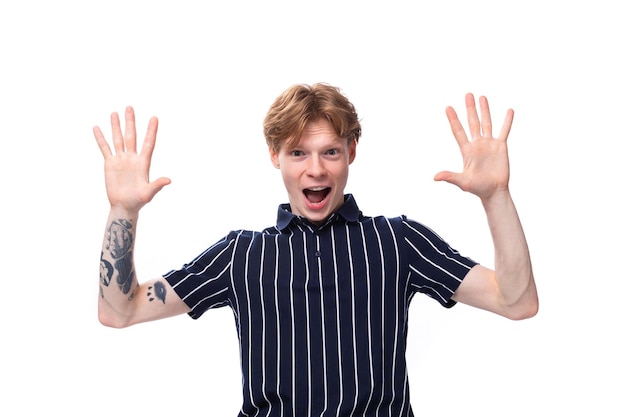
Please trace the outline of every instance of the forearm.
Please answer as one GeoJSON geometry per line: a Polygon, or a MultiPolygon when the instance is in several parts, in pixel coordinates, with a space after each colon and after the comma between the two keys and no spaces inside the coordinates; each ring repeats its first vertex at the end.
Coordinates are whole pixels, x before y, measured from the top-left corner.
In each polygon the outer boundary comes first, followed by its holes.
{"type": "Polygon", "coordinates": [[[107,326],[121,327],[133,308],[133,301],[138,284],[134,262],[134,250],[138,213],[133,213],[122,210],[111,209],[106,225],[100,260],[100,284],[98,310],[100,321],[107,326]]]}
{"type": "Polygon", "coordinates": [[[520,306],[534,314],[537,307],[537,297],[530,255],[524,231],[514,203],[508,190],[503,190],[493,194],[489,199],[482,200],[494,245],[494,265],[502,302],[509,306],[520,306]]]}

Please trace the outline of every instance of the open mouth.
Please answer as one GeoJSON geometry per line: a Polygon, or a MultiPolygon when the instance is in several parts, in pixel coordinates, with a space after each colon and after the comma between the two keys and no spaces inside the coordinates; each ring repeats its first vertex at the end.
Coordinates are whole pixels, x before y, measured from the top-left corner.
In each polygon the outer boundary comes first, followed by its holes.
{"type": "Polygon", "coordinates": [[[308,188],[303,190],[304,195],[309,202],[313,204],[319,204],[323,202],[329,194],[331,189],[328,187],[315,187],[313,188],[308,188]]]}

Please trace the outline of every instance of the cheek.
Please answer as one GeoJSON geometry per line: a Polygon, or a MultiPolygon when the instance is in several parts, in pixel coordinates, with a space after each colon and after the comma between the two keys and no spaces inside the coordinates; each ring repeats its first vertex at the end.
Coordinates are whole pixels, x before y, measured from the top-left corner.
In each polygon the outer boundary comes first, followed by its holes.
{"type": "Polygon", "coordinates": [[[297,173],[293,168],[283,164],[280,169],[281,169],[281,173],[283,180],[286,184],[292,184],[296,183],[298,178],[297,173]]]}
{"type": "Polygon", "coordinates": [[[346,182],[348,177],[349,169],[348,165],[341,165],[343,166],[337,168],[334,172],[334,175],[336,179],[341,181],[342,182],[346,182]]]}

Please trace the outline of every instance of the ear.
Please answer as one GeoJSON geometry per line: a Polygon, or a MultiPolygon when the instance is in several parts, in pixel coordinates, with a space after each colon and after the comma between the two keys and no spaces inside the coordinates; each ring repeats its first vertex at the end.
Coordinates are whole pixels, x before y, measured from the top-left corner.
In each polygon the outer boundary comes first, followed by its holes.
{"type": "Polygon", "coordinates": [[[357,141],[352,139],[349,145],[349,164],[351,164],[354,160],[356,156],[356,153],[357,141]]]}
{"type": "Polygon", "coordinates": [[[272,163],[275,168],[280,169],[279,156],[279,151],[276,151],[271,145],[268,149],[272,163]]]}

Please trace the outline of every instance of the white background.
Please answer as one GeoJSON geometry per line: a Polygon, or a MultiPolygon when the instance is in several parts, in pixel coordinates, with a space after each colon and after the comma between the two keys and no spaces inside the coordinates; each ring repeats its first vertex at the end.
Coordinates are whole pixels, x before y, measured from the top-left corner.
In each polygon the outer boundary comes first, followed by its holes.
{"type": "Polygon", "coordinates": [[[365,214],[407,215],[430,226],[463,253],[491,267],[492,253],[487,226],[478,200],[448,184],[431,181],[437,171],[460,169],[460,157],[443,112],[451,104],[464,116],[463,95],[469,91],[489,97],[497,125],[509,106],[517,112],[509,142],[512,167],[511,188],[530,243],[541,304],[538,316],[518,323],[463,306],[447,311],[425,297],[416,297],[412,304],[408,352],[414,413],[419,416],[625,415],[624,310],[624,185],[623,154],[626,80],[624,15],[619,1],[445,1],[413,2],[319,1],[314,2],[72,1],[3,1],[0,6],[0,169],[3,223],[0,381],[0,415],[120,416],[173,415],[236,416],[240,403],[240,378],[234,321],[228,308],[209,312],[198,322],[183,316],[121,330],[106,329],[96,321],[99,254],[108,210],[100,154],[90,130],[98,124],[110,138],[109,114],[134,105],[141,135],[151,115],[161,122],[151,175],[171,177],[172,181],[142,212],[135,258],[140,279],[152,278],[181,265],[233,228],[262,228],[273,224],[277,205],[287,200],[279,174],[270,164],[260,126],[272,99],[291,84],[323,81],[339,86],[357,107],[364,131],[348,185],[365,214]]]}

